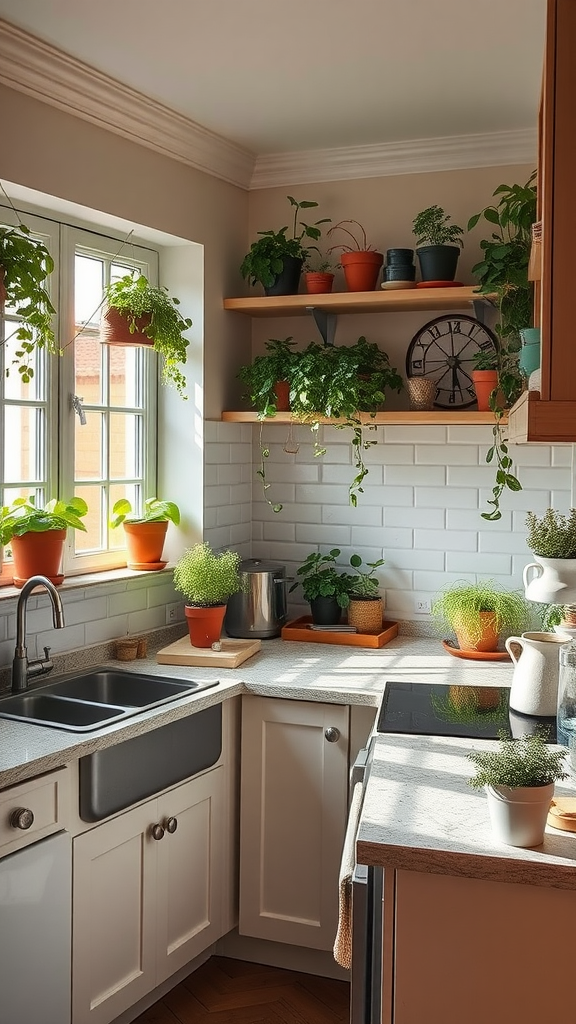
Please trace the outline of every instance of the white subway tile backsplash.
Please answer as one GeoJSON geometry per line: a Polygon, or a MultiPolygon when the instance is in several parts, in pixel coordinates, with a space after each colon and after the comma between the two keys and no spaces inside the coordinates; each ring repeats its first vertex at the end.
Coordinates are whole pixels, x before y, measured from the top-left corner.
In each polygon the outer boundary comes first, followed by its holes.
{"type": "Polygon", "coordinates": [[[386,549],[386,563],[388,567],[397,567],[403,569],[415,570],[420,569],[442,571],[445,566],[445,555],[443,551],[432,551],[397,549],[386,549]]]}
{"type": "MultiPolygon", "coordinates": [[[[385,426],[384,433],[386,443],[406,443],[411,445],[424,444],[435,444],[442,445],[446,443],[447,439],[447,427],[443,426],[429,425],[401,425],[397,426],[385,426]]],[[[467,438],[467,443],[474,442],[475,438],[467,438]]]]}
{"type": "Polygon", "coordinates": [[[442,588],[466,579],[470,581],[474,581],[476,577],[476,573],[452,572],[432,572],[425,570],[416,570],[413,575],[413,583],[415,591],[422,592],[426,592],[433,595],[437,594],[442,588]]]}
{"type": "Polygon", "coordinates": [[[287,522],[287,520],[277,517],[271,522],[263,523],[263,537],[265,541],[278,542],[294,543],[296,539],[296,528],[294,523],[287,522]]]}
{"type": "Polygon", "coordinates": [[[250,483],[238,483],[230,486],[230,503],[235,506],[246,504],[251,502],[252,494],[252,488],[250,483]]]}
{"type": "Polygon", "coordinates": [[[489,529],[495,532],[509,532],[512,527],[512,513],[508,511],[501,511],[501,519],[488,523],[482,519],[481,513],[484,509],[467,510],[461,509],[447,509],[446,514],[446,528],[449,530],[472,530],[489,529]]]}
{"type": "Polygon", "coordinates": [[[390,552],[400,549],[407,549],[413,547],[413,533],[412,529],[394,528],[380,528],[360,527],[352,524],[352,545],[360,544],[376,546],[385,549],[390,552]]]}
{"type": "MultiPolygon", "coordinates": [[[[126,636],[129,632],[128,623],[128,614],[112,616],[109,618],[86,623],[84,628],[85,632],[85,641],[87,645],[101,643],[126,636]]],[[[69,650],[73,648],[66,648],[69,650]]]]}
{"type": "Polygon", "coordinates": [[[550,467],[552,460],[552,451],[550,447],[545,445],[509,445],[509,453],[516,466],[521,467],[531,466],[550,467]]]}
{"type": "Polygon", "coordinates": [[[296,542],[311,547],[319,546],[322,550],[329,550],[334,547],[340,547],[351,544],[351,534],[350,527],[332,525],[327,529],[324,524],[301,523],[296,525],[296,542]]]}
{"type": "Polygon", "coordinates": [[[225,505],[216,509],[216,524],[218,527],[236,525],[240,517],[240,511],[238,505],[225,505]]]}
{"type": "Polygon", "coordinates": [[[511,533],[507,533],[489,530],[492,523],[487,522],[485,530],[479,533],[479,552],[484,553],[508,552],[511,554],[517,554],[528,553],[529,549],[527,548],[525,532],[511,533]]]}
{"type": "Polygon", "coordinates": [[[325,502],[331,504],[346,504],[348,501],[348,492],[347,487],[323,483],[321,484],[297,484],[295,490],[295,498],[297,503],[311,503],[322,504],[325,502]]]}
{"type": "Polygon", "coordinates": [[[446,569],[450,572],[476,573],[483,577],[489,577],[495,574],[507,575],[511,573],[512,563],[510,554],[494,554],[475,552],[458,552],[446,551],[446,569]]]}
{"type": "Polygon", "coordinates": [[[413,576],[412,572],[389,564],[388,560],[383,568],[383,572],[384,585],[386,589],[386,595],[391,590],[411,591],[413,587],[413,576]]]}
{"type": "MultiPolygon", "coordinates": [[[[326,484],[335,484],[342,483],[345,487],[345,491],[343,491],[344,499],[348,504],[348,489],[356,474],[356,470],[349,464],[345,465],[338,465],[322,463],[320,479],[323,487],[326,484]]],[[[383,483],[383,470],[381,466],[376,465],[369,468],[369,475],[366,477],[363,485],[366,491],[368,487],[371,489],[383,483]]]]}
{"type": "MultiPolygon", "coordinates": [[[[106,618],[108,611],[108,599],[104,596],[100,597],[93,597],[83,600],[79,600],[65,606],[64,616],[66,627],[81,623],[92,621],[99,619],[106,618]]],[[[143,596],[146,597],[146,591],[143,596]]]]}
{"type": "Polygon", "coordinates": [[[293,501],[290,503],[286,503],[280,513],[274,514],[267,506],[260,504],[254,505],[254,520],[263,522],[272,521],[279,516],[283,517],[281,521],[320,524],[321,522],[322,507],[320,504],[296,505],[293,501]]]}
{"type": "Polygon", "coordinates": [[[218,486],[205,489],[204,502],[204,507],[206,508],[222,506],[222,505],[230,503],[230,486],[219,485],[218,486]]]}
{"type": "Polygon", "coordinates": [[[381,486],[370,486],[365,487],[365,494],[361,496],[362,503],[366,505],[378,505],[385,509],[388,507],[411,507],[414,503],[414,488],[410,487],[400,487],[391,485],[381,486]]]}
{"type": "Polygon", "coordinates": [[[551,452],[551,464],[554,466],[565,466],[570,467],[574,464],[576,464],[576,445],[562,444],[564,445],[557,445],[552,447],[551,452]]]}
{"type": "Polygon", "coordinates": [[[478,507],[478,491],[471,488],[446,488],[416,487],[415,492],[415,505],[420,508],[440,508],[444,509],[457,508],[474,509],[478,507]]]}
{"type": "MultiPolygon", "coordinates": [[[[230,485],[242,483],[244,464],[236,463],[225,465],[221,464],[216,467],[216,473],[217,479],[211,481],[210,486],[218,484],[223,485],[230,485]]],[[[208,481],[205,472],[205,486],[208,486],[208,481]]],[[[214,466],[206,466],[207,470],[213,470],[214,466]]]]}
{"type": "Polygon", "coordinates": [[[323,505],[321,508],[321,521],[326,524],[344,524],[355,525],[356,527],[371,526],[381,526],[383,519],[383,510],[377,506],[367,506],[359,503],[358,507],[354,508],[349,503],[345,506],[339,505],[323,505]]]}
{"type": "Polygon", "coordinates": [[[50,647],[51,655],[58,654],[75,649],[82,648],[86,642],[86,627],[82,624],[63,628],[65,629],[51,629],[44,632],[40,631],[35,636],[32,642],[28,641],[28,656],[30,660],[42,657],[45,645],[50,647]]]}
{"type": "Polygon", "coordinates": [[[473,466],[478,462],[478,454],[479,450],[477,446],[469,445],[417,445],[415,451],[415,464],[422,464],[442,466],[464,465],[473,466]]]}
{"type": "Polygon", "coordinates": [[[447,480],[448,486],[457,488],[462,487],[490,487],[494,485],[495,479],[495,467],[488,465],[475,465],[468,467],[458,465],[458,466],[447,466],[447,480]]]}
{"type": "Polygon", "coordinates": [[[435,487],[441,487],[446,481],[446,466],[402,466],[396,465],[394,466],[386,466],[384,470],[384,484],[389,485],[405,485],[435,487]]]}
{"type": "Polygon", "coordinates": [[[402,526],[415,528],[418,527],[436,529],[444,529],[446,514],[443,509],[421,509],[402,507],[384,508],[384,524],[388,527],[402,526]]]}
{"type": "Polygon", "coordinates": [[[140,633],[160,628],[165,625],[165,608],[151,608],[144,610],[131,612],[128,617],[128,625],[129,633],[134,634],[140,633]]]}
{"type": "MultiPolygon", "coordinates": [[[[229,444],[217,443],[212,443],[205,446],[204,453],[204,461],[206,465],[229,465],[231,461],[231,447],[229,444]]],[[[251,446],[247,446],[249,450],[251,446]]]]}
{"type": "Polygon", "coordinates": [[[120,594],[116,595],[111,595],[108,599],[108,614],[112,616],[122,614],[127,614],[147,607],[147,596],[145,590],[140,589],[132,592],[127,590],[120,594]]]}
{"type": "Polygon", "coordinates": [[[492,443],[492,427],[488,425],[468,425],[454,424],[456,425],[447,427],[447,440],[449,445],[458,444],[463,444],[467,445],[474,444],[483,445],[487,447],[492,443]]]}
{"type": "Polygon", "coordinates": [[[520,475],[523,488],[535,490],[542,488],[544,483],[543,477],[545,476],[545,490],[565,491],[569,492],[570,488],[569,475],[566,467],[551,467],[547,469],[544,474],[541,467],[534,466],[522,467],[520,475]]]}
{"type": "Polygon", "coordinates": [[[477,534],[473,531],[417,529],[414,532],[414,548],[421,549],[463,551],[477,551],[477,534]]]}
{"type": "Polygon", "coordinates": [[[370,462],[375,464],[390,465],[410,465],[414,463],[415,459],[415,447],[412,445],[408,445],[385,443],[387,444],[380,444],[370,449],[370,462]]]}
{"type": "Polygon", "coordinates": [[[318,482],[320,475],[320,465],[318,461],[308,464],[298,465],[293,462],[281,464],[267,459],[265,468],[266,472],[267,483],[285,482],[300,483],[305,482],[314,483],[318,482]]]}

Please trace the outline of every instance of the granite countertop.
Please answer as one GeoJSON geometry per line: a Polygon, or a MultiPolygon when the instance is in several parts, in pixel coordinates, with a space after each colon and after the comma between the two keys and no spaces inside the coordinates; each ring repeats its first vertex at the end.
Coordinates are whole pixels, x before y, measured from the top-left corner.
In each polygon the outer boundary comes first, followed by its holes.
{"type": "MultiPolygon", "coordinates": [[[[154,652],[146,659],[129,662],[101,661],[97,664],[178,679],[219,679],[218,687],[179,699],[163,707],[136,715],[122,722],[85,733],[75,733],[0,718],[0,788],[51,770],[85,755],[138,735],[241,693],[334,703],[377,705],[387,679],[442,682],[457,684],[510,685],[512,673],[511,663],[467,661],[447,654],[437,639],[398,636],[380,650],[275,639],[263,641],[261,651],[236,669],[184,667],[158,664],[154,652]]],[[[89,651],[75,653],[66,666],[66,673],[95,666],[89,651]]],[[[37,682],[49,682],[58,677],[53,673],[37,682]]]]}
{"type": "MultiPolygon", "coordinates": [[[[450,737],[429,737],[410,735],[377,736],[374,748],[374,759],[367,786],[357,838],[357,858],[359,863],[376,866],[572,889],[576,889],[576,834],[547,827],[544,844],[539,848],[521,849],[499,843],[492,838],[486,796],[483,790],[474,790],[467,783],[475,768],[465,756],[470,749],[485,749],[496,741],[450,737]]],[[[572,774],[568,780],[556,783],[555,793],[576,796],[576,779],[572,774]]]]}

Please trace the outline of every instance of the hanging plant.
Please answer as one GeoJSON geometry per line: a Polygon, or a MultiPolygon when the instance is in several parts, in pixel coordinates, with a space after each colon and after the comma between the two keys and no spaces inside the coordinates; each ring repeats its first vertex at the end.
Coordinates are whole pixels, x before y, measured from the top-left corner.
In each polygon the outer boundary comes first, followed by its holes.
{"type": "Polygon", "coordinates": [[[36,349],[44,349],[51,355],[61,354],[54,335],[52,319],[55,311],[46,288],[46,282],[54,268],[54,261],[45,245],[32,237],[29,228],[21,222],[16,227],[0,226],[0,279],[3,275],[3,288],[4,300],[15,312],[20,320],[12,334],[5,338],[5,342],[13,336],[18,343],[11,366],[5,368],[8,377],[12,368],[16,369],[23,384],[29,383],[35,375],[31,360],[36,349]]]}

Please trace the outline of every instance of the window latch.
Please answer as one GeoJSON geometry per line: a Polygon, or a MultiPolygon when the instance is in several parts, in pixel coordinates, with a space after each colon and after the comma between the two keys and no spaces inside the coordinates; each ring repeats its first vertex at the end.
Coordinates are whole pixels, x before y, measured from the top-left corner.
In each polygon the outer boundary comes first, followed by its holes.
{"type": "Polygon", "coordinates": [[[71,403],[75,413],[78,415],[80,424],[82,426],[86,425],[86,417],[83,406],[82,407],[83,398],[76,395],[71,395],[71,403]]]}

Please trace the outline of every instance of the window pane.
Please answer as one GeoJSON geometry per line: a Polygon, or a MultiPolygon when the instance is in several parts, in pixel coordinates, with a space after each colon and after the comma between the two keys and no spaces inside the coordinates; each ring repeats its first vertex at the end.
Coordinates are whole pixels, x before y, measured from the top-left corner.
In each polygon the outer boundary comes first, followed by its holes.
{"type": "Polygon", "coordinates": [[[106,546],[105,515],[105,491],[100,485],[76,486],[75,491],[76,496],[83,498],[88,505],[89,511],[82,521],[86,527],[86,533],[79,530],[74,530],[75,550],[77,554],[103,550],[106,546]]]}
{"type": "Polygon", "coordinates": [[[43,409],[18,406],[4,406],[4,426],[6,442],[4,446],[4,481],[15,482],[28,480],[41,482],[45,477],[45,413],[43,409]],[[20,444],[15,442],[20,438],[20,444]]]}
{"type": "Polygon", "coordinates": [[[99,336],[84,334],[76,339],[74,347],[75,351],[75,392],[83,401],[85,405],[101,404],[103,400],[103,367],[104,347],[100,344],[99,336]]]}
{"type": "Polygon", "coordinates": [[[140,444],[140,439],[142,435],[142,416],[136,415],[110,413],[110,479],[131,478],[141,475],[140,444]]]}
{"type": "Polygon", "coordinates": [[[14,336],[18,326],[18,322],[14,320],[10,321],[6,320],[5,327],[5,335],[6,339],[4,352],[5,366],[8,371],[8,375],[5,379],[4,388],[6,398],[17,400],[23,398],[27,400],[44,400],[46,396],[46,357],[45,353],[35,348],[29,359],[29,365],[33,372],[33,377],[29,384],[22,384],[17,365],[13,365],[15,358],[18,366],[22,359],[15,357],[16,350],[20,350],[21,344],[14,336]]]}
{"type": "Polygon", "coordinates": [[[140,396],[139,376],[141,362],[149,353],[136,347],[129,347],[109,346],[110,385],[109,389],[111,406],[136,407],[142,407],[142,402],[140,396]]]}
{"type": "Polygon", "coordinates": [[[91,324],[97,327],[99,323],[100,318],[104,281],[104,264],[102,260],[84,255],[75,255],[75,317],[78,327],[84,324],[91,324]]]}
{"type": "MultiPolygon", "coordinates": [[[[127,498],[130,502],[133,510],[140,510],[139,496],[141,489],[139,485],[127,484],[114,484],[110,486],[110,510],[112,510],[116,502],[121,498],[127,498]]],[[[109,530],[109,547],[116,550],[126,548],[125,534],[122,526],[109,530]]]]}
{"type": "Polygon", "coordinates": [[[103,475],[104,458],[103,453],[103,440],[104,418],[101,413],[91,412],[85,412],[86,424],[80,424],[79,417],[75,417],[75,438],[76,478],[80,480],[100,480],[103,475]]]}

